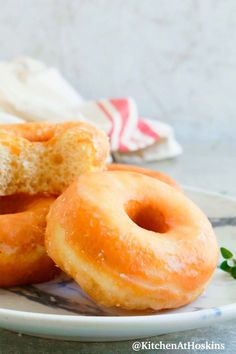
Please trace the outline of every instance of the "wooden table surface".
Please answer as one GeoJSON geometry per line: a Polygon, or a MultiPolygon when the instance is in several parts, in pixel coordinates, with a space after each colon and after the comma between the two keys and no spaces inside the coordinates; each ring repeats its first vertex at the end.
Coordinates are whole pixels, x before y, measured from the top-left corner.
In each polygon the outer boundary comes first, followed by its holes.
{"type": "MultiPolygon", "coordinates": [[[[170,174],[183,185],[194,186],[236,197],[236,170],[235,157],[236,145],[218,144],[211,144],[188,145],[184,146],[185,150],[183,155],[177,159],[160,162],[149,165],[150,167],[161,170],[170,174]]],[[[0,354],[13,353],[27,354],[36,353],[61,353],[65,354],[74,353],[101,353],[105,354],[114,353],[132,353],[132,341],[101,343],[86,343],[59,341],[32,337],[21,335],[4,330],[0,330],[0,354]]],[[[188,342],[189,341],[199,343],[207,340],[225,344],[226,348],[225,351],[216,351],[219,353],[236,354],[236,318],[235,321],[222,322],[206,328],[153,337],[148,339],[155,343],[162,341],[166,343],[188,342]]],[[[156,352],[153,350],[142,350],[146,353],[156,352]]],[[[179,351],[165,350],[166,354],[179,351]]],[[[193,350],[184,352],[188,353],[198,353],[193,350]]],[[[200,353],[210,353],[204,350],[200,353]]]]}

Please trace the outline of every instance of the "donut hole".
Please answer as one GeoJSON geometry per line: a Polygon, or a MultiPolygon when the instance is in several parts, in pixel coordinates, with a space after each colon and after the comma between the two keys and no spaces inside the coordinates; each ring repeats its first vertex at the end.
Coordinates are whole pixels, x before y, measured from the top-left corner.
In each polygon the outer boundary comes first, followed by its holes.
{"type": "Polygon", "coordinates": [[[46,143],[50,141],[53,137],[53,135],[47,134],[43,135],[39,134],[38,135],[26,137],[24,138],[32,143],[46,143]]]}
{"type": "Polygon", "coordinates": [[[43,128],[43,125],[40,130],[39,127],[35,127],[35,129],[32,129],[34,124],[30,128],[30,123],[28,123],[29,125],[28,127],[24,127],[22,124],[21,131],[15,130],[11,128],[11,130],[6,130],[7,133],[12,135],[15,136],[22,137],[28,141],[32,143],[36,143],[49,142],[54,136],[54,131],[53,127],[49,127],[43,128]]]}
{"type": "Polygon", "coordinates": [[[166,222],[165,218],[163,214],[159,209],[158,206],[149,204],[150,203],[144,204],[137,201],[131,200],[126,204],[125,209],[127,214],[134,223],[140,227],[146,230],[155,232],[159,233],[163,233],[167,232],[169,228],[166,222]]]}
{"type": "Polygon", "coordinates": [[[33,201],[34,201],[35,197],[22,194],[8,196],[4,196],[0,197],[0,215],[13,214],[19,213],[25,211],[28,205],[33,201]]]}

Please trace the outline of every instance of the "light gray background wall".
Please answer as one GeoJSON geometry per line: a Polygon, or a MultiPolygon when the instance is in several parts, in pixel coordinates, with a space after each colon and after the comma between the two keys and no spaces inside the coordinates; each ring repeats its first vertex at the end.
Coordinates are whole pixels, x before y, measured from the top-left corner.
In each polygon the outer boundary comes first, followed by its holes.
{"type": "Polygon", "coordinates": [[[7,0],[0,0],[0,59],[9,59],[21,54],[26,54],[58,67],[70,81],[85,97],[92,98],[104,96],[133,96],[137,101],[142,114],[161,119],[174,125],[180,140],[185,141],[196,139],[203,142],[209,139],[214,143],[222,139],[227,142],[233,141],[236,130],[236,99],[235,95],[236,77],[236,0],[7,0]]]}

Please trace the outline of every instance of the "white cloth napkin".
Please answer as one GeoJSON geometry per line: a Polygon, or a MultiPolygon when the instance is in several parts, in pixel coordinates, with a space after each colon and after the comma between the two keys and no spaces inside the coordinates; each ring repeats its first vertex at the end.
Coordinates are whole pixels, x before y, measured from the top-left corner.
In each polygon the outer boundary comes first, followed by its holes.
{"type": "Polygon", "coordinates": [[[173,129],[168,125],[159,121],[142,118],[139,116],[136,104],[132,98],[101,99],[96,101],[85,101],[62,76],[57,69],[48,67],[44,64],[28,57],[21,57],[9,62],[0,62],[0,111],[10,114],[10,116],[0,112],[0,122],[5,123],[10,123],[19,122],[19,119],[30,121],[43,121],[60,122],[74,120],[85,120],[95,125],[106,132],[110,137],[111,149],[113,155],[116,160],[135,163],[158,160],[176,156],[183,151],[175,139],[173,129]]]}

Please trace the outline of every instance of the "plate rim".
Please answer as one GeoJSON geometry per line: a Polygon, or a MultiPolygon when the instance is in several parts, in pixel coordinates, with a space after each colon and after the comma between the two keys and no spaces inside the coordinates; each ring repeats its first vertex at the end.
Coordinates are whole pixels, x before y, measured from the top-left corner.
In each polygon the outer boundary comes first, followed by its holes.
{"type": "MultiPolygon", "coordinates": [[[[157,313],[152,315],[110,316],[96,316],[74,315],[66,315],[48,314],[32,312],[14,310],[8,309],[0,309],[0,315],[6,316],[8,320],[12,318],[17,318],[18,320],[27,318],[27,319],[32,321],[45,320],[49,321],[49,323],[57,322],[57,323],[66,321],[75,324],[81,323],[85,324],[87,323],[96,325],[99,324],[114,324],[114,322],[120,324],[124,322],[124,321],[128,324],[134,324],[134,320],[141,319],[143,324],[153,322],[157,322],[158,318],[162,323],[165,322],[167,323],[171,320],[177,321],[175,319],[189,321],[196,320],[200,318],[205,319],[210,319],[214,317],[222,320],[223,318],[228,319],[236,317],[236,302],[231,304],[225,305],[218,307],[214,307],[201,310],[185,312],[181,313],[173,313],[163,314],[157,313]]],[[[137,325],[139,322],[137,320],[137,325]]]]}
{"type": "MultiPolygon", "coordinates": [[[[32,321],[46,320],[52,323],[56,321],[57,323],[66,321],[72,323],[77,324],[81,323],[84,324],[88,323],[96,325],[99,324],[112,324],[116,323],[119,324],[125,321],[127,324],[132,323],[133,326],[138,321],[134,321],[140,318],[142,323],[159,322],[159,321],[167,323],[171,320],[183,320],[188,322],[202,318],[203,319],[210,319],[214,317],[216,319],[230,319],[236,317],[236,301],[230,304],[215,307],[211,307],[201,310],[176,313],[169,313],[161,314],[161,312],[155,314],[143,315],[110,316],[98,316],[76,315],[71,315],[51,314],[36,312],[29,312],[25,311],[0,308],[0,316],[5,316],[5,319],[29,319],[32,321]]],[[[185,185],[181,186],[184,190],[192,192],[198,192],[206,195],[218,197],[230,200],[236,203],[236,198],[213,191],[208,191],[201,188],[185,185]]],[[[6,291],[8,289],[2,289],[6,291]]]]}

